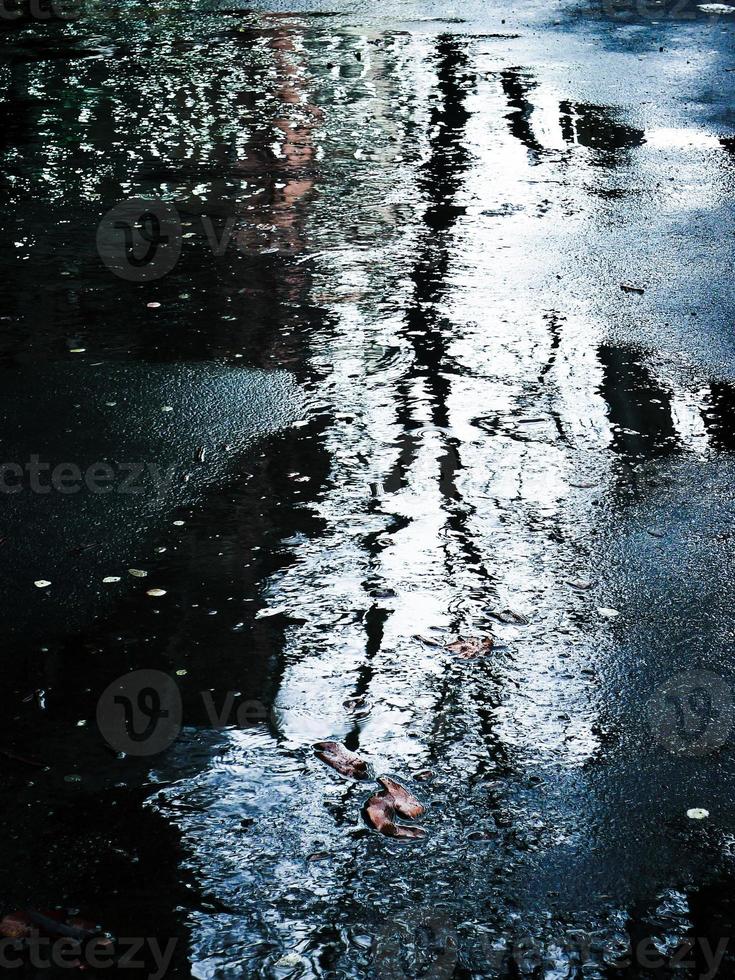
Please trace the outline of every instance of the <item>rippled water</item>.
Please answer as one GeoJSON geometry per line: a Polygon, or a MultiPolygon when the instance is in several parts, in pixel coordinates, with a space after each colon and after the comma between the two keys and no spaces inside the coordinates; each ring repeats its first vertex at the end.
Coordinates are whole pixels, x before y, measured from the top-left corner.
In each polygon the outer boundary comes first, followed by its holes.
{"type": "MultiPolygon", "coordinates": [[[[1,37],[5,127],[0,176],[6,198],[2,355],[8,373],[57,362],[227,365],[217,401],[226,414],[239,371],[257,386],[267,435],[226,455],[208,420],[181,420],[182,456],[210,437],[218,469],[185,500],[150,507],[131,554],[169,594],[159,607],[131,587],[94,606],[81,633],[58,626],[58,597],[28,597],[9,558],[3,570],[7,603],[39,601],[32,634],[16,641],[5,700],[15,732],[54,765],[31,781],[13,771],[4,780],[16,881],[3,889],[11,905],[46,901],[93,903],[115,927],[179,929],[187,947],[176,974],[217,977],[649,977],[646,965],[619,966],[633,941],[651,937],[664,958],[685,938],[729,935],[735,787],[729,706],[732,659],[733,297],[731,283],[733,156],[731,37],[726,21],[640,17],[634,11],[417,2],[376,7],[340,2],[245,12],[205,5],[88,7],[74,24],[15,26],[1,37]],[[172,749],[154,760],[112,760],[93,727],[95,698],[112,678],[133,666],[178,671],[188,725],[172,749]],[[167,277],[141,285],[114,278],[96,255],[96,226],[109,207],[136,195],[175,203],[185,224],[181,260],[167,277]],[[373,785],[342,779],[315,758],[311,743],[333,737],[412,789],[427,807],[424,841],[392,842],[367,829],[361,811],[373,785]],[[266,704],[268,721],[249,727],[209,728],[199,691],[223,705],[228,691],[266,704]],[[445,648],[458,634],[495,636],[492,655],[465,662],[445,648]],[[670,693],[682,671],[717,702],[704,709],[670,693]],[[238,242],[215,256],[209,240],[230,221],[238,242]],[[686,819],[691,806],[711,811],[704,825],[686,819]],[[132,830],[108,820],[118,804],[132,830]]],[[[167,431],[148,421],[148,453],[159,459],[167,431]]],[[[71,601],[87,610],[92,586],[71,601]]]]}

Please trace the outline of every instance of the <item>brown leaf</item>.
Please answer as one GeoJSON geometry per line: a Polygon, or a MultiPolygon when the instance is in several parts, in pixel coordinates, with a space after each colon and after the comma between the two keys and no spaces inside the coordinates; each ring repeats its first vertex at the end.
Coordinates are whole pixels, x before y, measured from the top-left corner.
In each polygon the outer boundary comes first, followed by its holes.
{"type": "Polygon", "coordinates": [[[447,649],[461,659],[474,659],[487,654],[492,650],[494,643],[494,639],[492,636],[482,637],[467,637],[459,636],[456,640],[447,645],[447,649]]]}
{"type": "Polygon", "coordinates": [[[22,939],[31,936],[32,924],[29,914],[22,912],[16,912],[4,916],[0,922],[0,935],[9,939],[22,939]]]}
{"type": "Polygon", "coordinates": [[[407,819],[414,819],[426,811],[424,807],[404,786],[387,777],[381,776],[377,780],[385,789],[390,797],[392,797],[394,808],[399,815],[407,819]]]}
{"type": "Polygon", "coordinates": [[[423,828],[406,826],[395,823],[396,811],[393,798],[386,792],[373,795],[367,802],[365,812],[368,822],[378,831],[385,836],[400,839],[418,839],[424,837],[426,832],[423,828]]]}
{"type": "Polygon", "coordinates": [[[348,750],[343,744],[333,741],[326,741],[313,744],[317,757],[342,775],[356,779],[368,779],[368,764],[356,754],[348,750]]]}

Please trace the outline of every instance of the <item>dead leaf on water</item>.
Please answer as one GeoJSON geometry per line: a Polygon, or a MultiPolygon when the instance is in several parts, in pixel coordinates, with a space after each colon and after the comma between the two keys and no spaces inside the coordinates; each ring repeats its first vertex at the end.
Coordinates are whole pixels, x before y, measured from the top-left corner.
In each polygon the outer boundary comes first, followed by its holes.
{"type": "Polygon", "coordinates": [[[343,744],[335,741],[316,742],[313,746],[319,759],[341,774],[350,778],[359,779],[368,779],[368,764],[360,757],[346,748],[343,744]]]}
{"type": "Polygon", "coordinates": [[[425,812],[425,807],[402,785],[388,777],[380,776],[377,780],[392,798],[394,807],[397,813],[401,816],[407,819],[414,819],[425,812]]]}
{"type": "Polygon", "coordinates": [[[396,810],[394,798],[387,792],[374,794],[367,802],[364,809],[364,813],[368,823],[376,830],[385,836],[400,839],[419,839],[425,836],[426,832],[423,828],[406,826],[396,823],[396,810]]]}
{"type": "Polygon", "coordinates": [[[447,645],[446,649],[454,654],[460,659],[475,659],[487,654],[493,649],[494,639],[492,636],[480,637],[469,637],[459,636],[456,640],[447,645]]]}

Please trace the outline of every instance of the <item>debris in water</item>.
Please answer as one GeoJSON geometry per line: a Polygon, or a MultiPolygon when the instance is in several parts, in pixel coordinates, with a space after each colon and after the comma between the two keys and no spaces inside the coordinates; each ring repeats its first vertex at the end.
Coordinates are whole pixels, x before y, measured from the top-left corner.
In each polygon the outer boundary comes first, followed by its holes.
{"type": "Polygon", "coordinates": [[[161,307],[161,303],[159,302],[154,301],[148,303],[147,306],[148,309],[157,309],[161,307]]]}
{"type": "Polygon", "coordinates": [[[707,3],[703,4],[697,5],[697,9],[704,13],[713,14],[729,15],[735,13],[735,7],[729,5],[718,3],[707,3]]]}
{"type": "Polygon", "coordinates": [[[103,584],[111,584],[120,582],[122,579],[118,576],[108,576],[103,578],[103,584]]]}
{"type": "Polygon", "coordinates": [[[687,817],[694,820],[701,820],[706,819],[710,815],[708,810],[701,808],[692,808],[687,811],[687,817]]]}
{"type": "Polygon", "coordinates": [[[392,798],[395,810],[401,816],[407,819],[414,819],[425,812],[425,808],[405,787],[388,777],[381,776],[376,779],[392,798]]]}
{"type": "Polygon", "coordinates": [[[0,755],[17,762],[36,768],[46,768],[45,764],[41,762],[17,753],[11,749],[4,748],[0,747],[0,755]]]}
{"type": "Polygon", "coordinates": [[[196,461],[200,463],[204,462],[205,457],[206,453],[206,447],[198,447],[196,454],[196,461]]]}
{"type": "Polygon", "coordinates": [[[350,751],[342,744],[335,741],[316,742],[313,747],[316,751],[317,757],[342,775],[357,779],[368,779],[368,764],[356,754],[350,751]]]}
{"type": "Polygon", "coordinates": [[[585,591],[591,589],[593,585],[593,582],[589,580],[576,580],[570,579],[566,580],[568,585],[573,588],[580,591],[585,591]]]}
{"type": "Polygon", "coordinates": [[[447,645],[447,649],[461,659],[474,659],[485,655],[491,651],[495,640],[492,636],[482,637],[467,637],[459,636],[456,640],[447,645]]]}
{"type": "Polygon", "coordinates": [[[423,643],[429,646],[437,647],[441,647],[442,643],[437,640],[432,638],[426,637],[420,634],[415,634],[414,639],[418,640],[423,643]]]}
{"type": "Polygon", "coordinates": [[[129,568],[128,571],[129,574],[134,577],[141,578],[147,577],[147,571],[139,569],[133,568],[129,568]]]}
{"type": "Polygon", "coordinates": [[[618,610],[611,608],[601,607],[597,609],[598,614],[604,618],[611,619],[617,618],[621,614],[618,610]]]}
{"type": "Polygon", "coordinates": [[[154,588],[147,590],[147,595],[153,597],[161,597],[166,595],[166,591],[159,588],[154,588]]]}
{"type": "Polygon", "coordinates": [[[37,580],[33,583],[37,588],[41,589],[49,587],[51,584],[51,582],[47,580],[37,580]]]}
{"type": "Polygon", "coordinates": [[[366,803],[364,813],[369,824],[380,833],[389,837],[401,839],[418,839],[426,836],[426,831],[420,827],[410,827],[396,823],[396,810],[395,801],[388,791],[372,795],[366,803]]]}
{"type": "Polygon", "coordinates": [[[507,608],[499,611],[490,611],[489,616],[506,625],[528,625],[529,621],[525,616],[507,608]]]}
{"type": "Polygon", "coordinates": [[[620,287],[624,292],[628,293],[632,293],[642,295],[645,293],[645,288],[629,283],[621,283],[620,287]]]}
{"type": "Polygon", "coordinates": [[[254,619],[260,619],[273,617],[287,612],[286,607],[278,606],[278,607],[266,608],[259,610],[255,615],[254,619]]]}
{"type": "Polygon", "coordinates": [[[296,953],[288,953],[280,958],[274,965],[278,969],[284,969],[293,970],[307,965],[303,957],[296,953]]]}

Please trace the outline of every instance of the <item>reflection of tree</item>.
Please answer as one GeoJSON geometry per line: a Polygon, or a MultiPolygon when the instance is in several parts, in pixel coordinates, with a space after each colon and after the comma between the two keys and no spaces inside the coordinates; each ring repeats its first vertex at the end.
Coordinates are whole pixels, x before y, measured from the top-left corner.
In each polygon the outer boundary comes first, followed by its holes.
{"type": "Polygon", "coordinates": [[[566,142],[601,151],[610,156],[617,151],[642,145],[645,141],[644,131],[616,121],[608,108],[600,106],[562,101],[559,105],[561,131],[566,142]]]}
{"type": "Polygon", "coordinates": [[[709,392],[701,411],[702,416],[711,444],[715,448],[727,451],[735,451],[735,388],[732,384],[724,382],[712,382],[709,387],[709,392]]]}
{"type": "Polygon", "coordinates": [[[530,163],[538,163],[540,154],[545,150],[536,138],[532,128],[531,119],[533,112],[533,105],[529,98],[529,93],[536,87],[536,83],[528,77],[528,73],[518,68],[511,68],[501,72],[501,84],[510,109],[507,118],[510,132],[515,137],[527,148],[530,163]]]}
{"type": "MultiPolygon", "coordinates": [[[[470,114],[466,106],[468,58],[464,43],[455,37],[442,37],[437,40],[435,57],[437,84],[429,116],[430,131],[429,154],[420,171],[418,183],[425,201],[423,228],[411,273],[412,296],[405,313],[403,333],[414,355],[405,375],[396,385],[397,420],[400,426],[398,459],[384,480],[383,489],[390,494],[407,485],[409,472],[416,461],[420,445],[416,432],[421,428],[414,388],[417,378],[423,383],[433,424],[442,433],[443,451],[438,461],[437,484],[443,503],[449,535],[443,549],[447,576],[451,580],[466,572],[487,590],[491,577],[470,526],[475,509],[465,501],[456,480],[463,467],[460,453],[461,441],[449,434],[451,381],[448,375],[459,370],[449,349],[454,332],[453,323],[436,309],[449,291],[448,276],[451,262],[454,229],[466,209],[456,201],[472,157],[466,146],[466,127],[470,114]],[[459,555],[453,554],[453,544],[458,547],[459,555]]],[[[439,709],[435,715],[428,742],[432,755],[447,721],[447,708],[454,694],[451,681],[446,679],[438,693],[439,709]]],[[[482,734],[496,764],[503,751],[493,730],[491,702],[477,708],[476,715],[482,734]]],[[[400,530],[400,519],[392,530],[400,530]]]]}
{"type": "Polygon", "coordinates": [[[614,426],[612,448],[624,457],[639,458],[670,453],[678,447],[678,438],[672,416],[671,396],[656,380],[655,376],[644,366],[642,356],[631,349],[599,345],[598,356],[604,372],[600,393],[607,404],[610,421],[614,426]]]}

